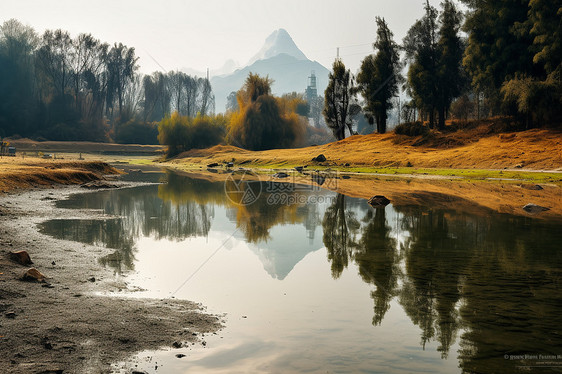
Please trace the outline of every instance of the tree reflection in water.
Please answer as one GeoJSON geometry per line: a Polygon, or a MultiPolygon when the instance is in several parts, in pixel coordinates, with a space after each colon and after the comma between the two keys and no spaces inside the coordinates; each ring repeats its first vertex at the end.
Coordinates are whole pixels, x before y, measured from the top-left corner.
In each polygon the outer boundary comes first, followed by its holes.
{"type": "MultiPolygon", "coordinates": [[[[59,207],[103,210],[103,214],[118,218],[85,220],[64,219],[49,221],[40,225],[42,231],[58,238],[113,248],[115,252],[100,259],[100,263],[113,267],[117,273],[133,269],[136,249],[135,242],[140,237],[181,241],[189,237],[207,236],[211,228],[216,206],[226,207],[247,241],[252,243],[265,242],[269,239],[270,229],[276,225],[302,223],[307,228],[308,236],[312,238],[319,219],[316,205],[307,203],[287,203],[286,201],[274,204],[267,198],[273,193],[262,193],[261,198],[249,205],[239,204],[226,197],[224,183],[186,177],[169,171],[165,176],[166,183],[126,189],[99,191],[95,193],[74,195],[69,200],[60,202],[59,207]]],[[[290,191],[289,183],[277,183],[284,186],[279,190],[290,191]]]]}
{"type": "Polygon", "coordinates": [[[397,292],[398,281],[401,271],[399,266],[400,258],[400,254],[397,250],[396,245],[396,241],[391,235],[391,228],[387,225],[385,208],[381,207],[367,212],[363,220],[366,224],[363,228],[360,242],[360,246],[355,255],[354,259],[359,268],[359,273],[365,282],[374,284],[377,288],[370,293],[374,301],[374,315],[372,321],[373,325],[380,325],[386,313],[390,307],[390,302],[397,292]]]}
{"type": "Polygon", "coordinates": [[[326,211],[322,222],[323,230],[323,242],[327,249],[328,259],[331,263],[332,276],[336,280],[348,265],[349,260],[353,257],[353,250],[357,248],[356,236],[357,232],[360,227],[360,223],[356,218],[356,214],[354,211],[346,210],[345,196],[338,193],[334,202],[326,211]]]}
{"type": "Polygon", "coordinates": [[[62,202],[61,206],[74,206],[89,209],[102,209],[104,214],[118,218],[85,220],[62,219],[44,222],[40,226],[41,231],[58,238],[76,241],[94,245],[101,245],[116,251],[99,259],[100,263],[114,268],[117,273],[133,269],[136,249],[135,243],[138,238],[143,236],[180,241],[190,237],[208,235],[214,213],[213,205],[208,203],[224,198],[224,190],[220,184],[204,181],[195,181],[170,173],[165,184],[144,186],[136,188],[104,191],[96,193],[75,195],[67,202],[62,202]]]}
{"type": "Polygon", "coordinates": [[[396,240],[387,221],[385,209],[372,209],[366,213],[359,228],[349,222],[356,222],[353,211],[346,211],[345,195],[338,195],[336,201],[326,212],[323,223],[324,239],[334,278],[339,277],[350,261],[354,261],[363,280],[376,288],[371,294],[374,301],[373,326],[381,323],[393,297],[397,299],[412,322],[420,328],[421,344],[424,348],[428,342],[437,341],[442,358],[447,358],[452,345],[460,338],[459,363],[464,372],[516,372],[521,362],[505,360],[504,355],[528,353],[557,355],[562,344],[562,297],[560,293],[562,282],[562,253],[559,249],[560,235],[559,224],[483,211],[479,214],[467,214],[454,211],[417,206],[391,207],[399,216],[399,227],[395,233],[401,240],[396,240]]]}
{"type": "Polygon", "coordinates": [[[100,263],[106,266],[110,266],[115,269],[116,273],[120,273],[127,269],[133,269],[135,259],[134,254],[135,242],[135,238],[124,231],[121,218],[112,218],[110,219],[88,220],[79,220],[67,219],[51,220],[40,224],[40,231],[60,239],[71,240],[84,243],[116,249],[116,251],[99,259],[100,263]]]}
{"type": "Polygon", "coordinates": [[[450,226],[445,212],[415,207],[411,208],[398,209],[405,215],[401,225],[409,234],[408,239],[403,242],[403,253],[405,260],[405,274],[403,286],[399,299],[402,306],[413,322],[422,329],[421,342],[423,348],[428,341],[435,339],[440,343],[438,350],[446,358],[450,347],[454,343],[459,326],[459,318],[456,306],[461,296],[459,288],[462,275],[469,259],[471,244],[470,236],[456,230],[454,235],[450,231],[450,226]]]}

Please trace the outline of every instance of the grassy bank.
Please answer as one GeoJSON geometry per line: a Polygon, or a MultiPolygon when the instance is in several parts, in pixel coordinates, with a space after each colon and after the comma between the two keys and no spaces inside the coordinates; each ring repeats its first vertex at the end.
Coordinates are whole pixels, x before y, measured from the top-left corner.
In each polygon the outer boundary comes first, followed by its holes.
{"type": "Polygon", "coordinates": [[[208,149],[187,151],[166,163],[170,166],[184,170],[193,169],[215,163],[234,162],[235,165],[260,169],[291,169],[297,166],[307,166],[312,169],[322,170],[331,169],[349,173],[407,175],[421,176],[428,175],[447,177],[461,177],[471,179],[509,179],[556,183],[562,181],[562,132],[548,129],[536,129],[519,132],[496,132],[492,124],[484,124],[478,127],[449,133],[438,133],[422,136],[410,137],[391,133],[352,136],[344,140],[323,145],[296,149],[279,149],[263,151],[250,151],[232,146],[219,145],[208,149]],[[311,159],[321,154],[326,157],[326,161],[318,162],[311,159]]]}
{"type": "Polygon", "coordinates": [[[0,159],[0,192],[9,192],[16,189],[39,187],[44,187],[54,185],[64,185],[79,184],[102,179],[104,175],[120,173],[117,170],[106,163],[99,161],[76,161],[46,160],[38,158],[16,158],[4,157],[0,159]]]}
{"type": "Polygon", "coordinates": [[[26,152],[28,154],[32,154],[38,152],[58,154],[66,154],[70,153],[77,154],[81,153],[86,154],[123,155],[143,155],[148,157],[153,156],[161,156],[163,152],[164,147],[159,145],[118,144],[112,143],[87,142],[83,141],[44,141],[40,142],[27,139],[20,139],[16,140],[9,140],[10,145],[17,148],[18,153],[26,152]]]}
{"type": "Polygon", "coordinates": [[[530,215],[522,207],[530,203],[550,208],[546,212],[539,214],[539,218],[562,219],[562,133],[556,130],[536,129],[519,132],[497,131],[493,122],[463,130],[412,137],[397,135],[393,133],[353,136],[344,140],[324,145],[297,149],[280,149],[264,151],[250,151],[235,147],[221,145],[206,149],[186,152],[173,159],[166,161],[164,165],[207,179],[220,180],[229,177],[224,163],[233,162],[233,169],[250,168],[257,172],[259,179],[271,180],[273,171],[282,169],[289,171],[289,177],[282,181],[315,185],[314,170],[319,171],[329,180],[321,186],[352,197],[368,198],[374,195],[385,195],[396,205],[420,204],[451,209],[461,209],[479,214],[495,212],[526,216],[530,215]],[[215,173],[206,172],[207,164],[219,163],[215,173]],[[303,173],[298,173],[293,169],[297,166],[307,166],[303,173]],[[313,161],[320,153],[326,157],[324,162],[313,161]]]}

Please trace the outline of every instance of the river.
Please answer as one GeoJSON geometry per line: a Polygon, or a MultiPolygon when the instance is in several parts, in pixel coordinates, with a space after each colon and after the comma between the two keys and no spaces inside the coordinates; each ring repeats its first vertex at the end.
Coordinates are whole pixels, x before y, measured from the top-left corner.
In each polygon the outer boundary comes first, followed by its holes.
{"type": "Polygon", "coordinates": [[[57,219],[40,224],[40,231],[59,238],[113,248],[115,252],[98,260],[131,286],[125,296],[187,299],[202,303],[209,312],[222,316],[226,327],[216,335],[201,336],[203,343],[174,349],[139,353],[127,363],[114,363],[116,373],[134,363],[137,369],[152,373],[298,373],[494,373],[562,370],[562,223],[538,218],[501,214],[483,208],[464,211],[455,206],[437,207],[415,203],[373,208],[363,200],[308,185],[298,185],[276,181],[215,181],[167,172],[147,175],[152,184],[74,195],[56,205],[70,209],[93,209],[92,220],[57,219]]]}

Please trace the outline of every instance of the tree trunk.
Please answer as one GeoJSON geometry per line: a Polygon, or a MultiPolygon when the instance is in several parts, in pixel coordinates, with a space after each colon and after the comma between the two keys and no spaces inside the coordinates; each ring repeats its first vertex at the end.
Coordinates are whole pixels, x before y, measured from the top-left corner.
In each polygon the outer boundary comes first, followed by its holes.
{"type": "Polygon", "coordinates": [[[382,102],[383,106],[379,113],[377,120],[377,129],[378,133],[383,134],[386,132],[387,122],[387,114],[386,116],[387,111],[387,107],[386,102],[382,102]]]}
{"type": "Polygon", "coordinates": [[[479,122],[480,118],[480,92],[478,92],[477,95],[477,119],[479,122]]]}
{"type": "Polygon", "coordinates": [[[430,129],[433,129],[434,127],[435,117],[435,113],[434,109],[431,109],[429,112],[429,125],[430,129]]]}
{"type": "Polygon", "coordinates": [[[438,128],[439,130],[443,130],[445,127],[445,108],[444,106],[440,106],[439,109],[439,115],[438,128]]]}
{"type": "Polygon", "coordinates": [[[345,139],[345,126],[341,126],[338,131],[337,141],[345,139]]]}
{"type": "Polygon", "coordinates": [[[381,134],[384,134],[386,131],[386,116],[382,115],[378,115],[376,118],[377,126],[377,132],[381,134]]]}
{"type": "MultiPolygon", "coordinates": [[[[180,105],[181,101],[181,85],[180,87],[177,87],[177,94],[176,109],[179,115],[181,115],[180,105]]],[[[177,85],[179,86],[179,84],[177,85]]]]}

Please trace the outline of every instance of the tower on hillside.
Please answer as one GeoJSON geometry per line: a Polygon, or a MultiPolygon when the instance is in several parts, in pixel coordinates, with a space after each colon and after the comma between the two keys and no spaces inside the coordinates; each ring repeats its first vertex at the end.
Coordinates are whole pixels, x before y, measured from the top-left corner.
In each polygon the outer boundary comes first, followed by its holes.
{"type": "Polygon", "coordinates": [[[306,94],[306,99],[310,104],[317,96],[317,89],[315,71],[311,71],[311,76],[308,77],[308,85],[306,89],[305,96],[306,94]]]}

